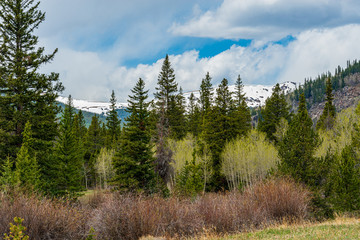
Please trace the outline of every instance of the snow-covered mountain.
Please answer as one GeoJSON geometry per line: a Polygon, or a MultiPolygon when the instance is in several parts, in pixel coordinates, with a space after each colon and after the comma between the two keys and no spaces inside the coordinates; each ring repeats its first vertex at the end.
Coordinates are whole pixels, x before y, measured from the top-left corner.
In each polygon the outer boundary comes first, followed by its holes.
{"type": "MultiPolygon", "coordinates": [[[[274,86],[256,85],[244,85],[244,91],[247,103],[249,107],[255,107],[259,106],[264,105],[267,98],[271,96],[274,86]]],[[[73,105],[76,109],[80,109],[83,111],[99,114],[103,114],[107,113],[110,109],[110,102],[94,102],[90,101],[73,99],[73,105]]],[[[285,93],[292,91],[299,85],[294,82],[286,82],[279,85],[285,93]]],[[[185,92],[184,96],[187,102],[192,92],[196,98],[199,98],[200,94],[198,90],[196,91],[185,92]]],[[[59,96],[56,101],[66,104],[68,98],[59,96]]],[[[117,103],[117,109],[123,109],[127,107],[127,103],[117,103]]],[[[230,91],[235,91],[235,87],[236,86],[232,85],[228,87],[230,91]]],[[[216,89],[214,87],[214,92],[216,89]]]]}

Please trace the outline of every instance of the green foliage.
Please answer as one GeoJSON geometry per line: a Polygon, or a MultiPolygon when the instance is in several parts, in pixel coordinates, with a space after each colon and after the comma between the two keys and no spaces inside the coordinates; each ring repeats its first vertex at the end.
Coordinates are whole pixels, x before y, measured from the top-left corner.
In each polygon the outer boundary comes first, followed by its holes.
{"type": "Polygon", "coordinates": [[[114,91],[113,90],[111,96],[110,101],[111,105],[110,106],[110,110],[107,114],[106,121],[107,132],[106,139],[106,145],[110,148],[115,148],[116,145],[120,138],[121,128],[121,121],[118,117],[118,114],[116,110],[116,99],[114,91]]]}
{"type": "Polygon", "coordinates": [[[196,152],[194,148],[192,155],[192,159],[190,162],[186,161],[178,176],[177,175],[176,187],[177,191],[184,195],[195,195],[203,191],[204,187],[204,183],[203,178],[204,178],[202,169],[200,165],[196,163],[196,152]]]}
{"type": "Polygon", "coordinates": [[[262,119],[260,119],[258,129],[264,132],[269,140],[277,142],[276,136],[274,134],[276,133],[277,127],[280,123],[280,120],[283,118],[289,121],[290,117],[289,112],[289,108],[285,98],[285,96],[281,89],[279,84],[276,85],[272,94],[268,99],[266,99],[265,105],[265,109],[263,109],[261,113],[262,119]]]}
{"type": "Polygon", "coordinates": [[[180,88],[180,90],[179,94],[171,98],[169,112],[169,124],[171,128],[170,129],[170,137],[179,140],[185,137],[186,135],[186,130],[187,132],[186,126],[187,124],[185,116],[186,109],[185,108],[185,98],[183,97],[182,88],[180,88]]]}
{"type": "Polygon", "coordinates": [[[148,108],[150,104],[146,102],[148,91],[144,91],[145,85],[144,81],[140,78],[132,90],[133,95],[129,97],[128,103],[130,104],[127,111],[131,114],[126,120],[120,148],[116,153],[113,159],[113,164],[115,171],[115,175],[112,182],[121,190],[128,191],[143,191],[147,193],[151,193],[155,191],[156,176],[154,170],[154,161],[151,142],[150,128],[149,113],[148,108]]]}
{"type": "Polygon", "coordinates": [[[92,227],[91,227],[87,236],[85,240],[96,240],[96,232],[94,228],[92,227]]]}
{"type": "Polygon", "coordinates": [[[211,78],[209,73],[208,71],[204,79],[203,78],[200,87],[200,97],[199,101],[200,105],[200,110],[203,116],[210,108],[212,104],[213,98],[212,100],[213,94],[212,89],[211,78]]]}
{"type": "Polygon", "coordinates": [[[75,135],[74,114],[74,109],[72,105],[72,100],[70,95],[69,99],[60,122],[59,137],[55,147],[54,156],[52,156],[50,182],[50,193],[57,196],[63,196],[76,197],[81,190],[83,190],[82,184],[82,176],[81,171],[83,164],[82,152],[78,145],[78,142],[75,135]]]}
{"type": "Polygon", "coordinates": [[[311,180],[312,174],[311,170],[314,162],[314,154],[316,149],[319,144],[319,136],[314,132],[312,121],[306,109],[305,95],[301,94],[299,108],[297,113],[290,123],[289,128],[285,134],[284,138],[279,147],[279,154],[281,161],[279,167],[280,171],[291,176],[298,181],[308,184],[311,180]]]}
{"type": "Polygon", "coordinates": [[[13,162],[12,162],[10,157],[7,157],[5,162],[2,166],[2,169],[0,177],[0,188],[2,192],[6,193],[11,191],[15,187],[17,180],[16,181],[15,171],[13,171],[13,162]]]}
{"type": "Polygon", "coordinates": [[[332,201],[334,204],[336,209],[343,211],[349,211],[360,210],[360,169],[358,166],[359,162],[352,146],[346,146],[341,153],[341,155],[337,164],[334,175],[332,176],[333,180],[333,196],[332,201]]]}
{"type": "Polygon", "coordinates": [[[332,102],[334,97],[333,96],[332,91],[332,87],[330,78],[329,77],[326,83],[326,101],[324,109],[322,115],[321,115],[316,127],[318,129],[329,130],[333,128],[334,126],[335,119],[336,115],[336,111],[335,107],[332,102]]]}
{"type": "Polygon", "coordinates": [[[17,184],[20,188],[24,190],[29,191],[37,190],[40,185],[40,172],[36,157],[32,148],[33,141],[31,129],[31,126],[29,122],[27,122],[24,129],[23,134],[23,143],[17,155],[16,162],[16,168],[15,173],[17,184]]]}
{"type": "Polygon", "coordinates": [[[196,98],[193,93],[191,93],[189,99],[189,103],[188,110],[189,108],[188,115],[188,125],[187,129],[194,137],[198,137],[200,133],[201,129],[201,115],[199,107],[196,101],[196,98]]]}
{"type": "Polygon", "coordinates": [[[264,179],[270,170],[276,168],[279,161],[278,153],[275,147],[265,139],[265,134],[261,133],[256,130],[252,130],[248,136],[242,137],[227,143],[222,154],[222,171],[228,182],[230,189],[238,189],[243,186],[252,184],[259,180],[264,179]]]}
{"type": "Polygon", "coordinates": [[[114,156],[114,150],[112,149],[102,148],[96,159],[95,166],[95,168],[97,176],[97,183],[98,183],[97,187],[99,187],[102,189],[107,189],[108,187],[108,183],[114,176],[114,171],[113,167],[112,160],[114,156]]]}
{"type": "Polygon", "coordinates": [[[4,239],[7,240],[28,240],[29,238],[30,237],[25,234],[26,228],[22,224],[24,220],[24,219],[17,217],[15,217],[14,220],[15,224],[11,223],[10,224],[10,232],[8,236],[5,232],[4,237],[4,239]]]}
{"type": "Polygon", "coordinates": [[[5,159],[6,156],[15,157],[21,146],[22,142],[22,134],[25,128],[25,124],[29,121],[32,127],[34,142],[33,148],[38,152],[37,157],[41,166],[45,165],[45,159],[51,149],[54,140],[57,132],[56,115],[59,110],[55,103],[58,93],[62,91],[63,87],[59,81],[59,77],[58,73],[44,74],[38,72],[41,67],[52,61],[57,51],[57,49],[49,55],[45,54],[43,47],[38,47],[38,37],[33,33],[45,19],[45,14],[39,10],[39,3],[32,0],[2,0],[0,6],[0,84],[0,159],[5,159]]]}

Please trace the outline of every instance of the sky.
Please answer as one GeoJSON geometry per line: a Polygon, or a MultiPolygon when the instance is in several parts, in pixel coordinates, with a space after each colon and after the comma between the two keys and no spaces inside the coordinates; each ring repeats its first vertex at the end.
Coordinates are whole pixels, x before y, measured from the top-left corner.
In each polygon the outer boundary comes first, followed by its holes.
{"type": "Polygon", "coordinates": [[[185,92],[198,89],[202,79],[208,71],[211,75],[213,85],[219,84],[222,79],[227,78],[232,85],[240,73],[244,84],[253,84],[272,85],[284,81],[303,82],[304,78],[314,77],[324,72],[333,71],[338,65],[345,67],[346,61],[360,59],[360,1],[355,0],[191,0],[102,0],[41,0],[40,9],[46,13],[46,19],[34,33],[39,36],[39,46],[44,46],[47,53],[59,48],[54,61],[40,69],[45,73],[58,72],[66,90],[60,95],[92,101],[108,101],[113,89],[119,102],[126,102],[133,87],[140,77],[144,80],[149,91],[149,98],[153,97],[158,77],[164,57],[168,54],[178,82],[185,92]]]}

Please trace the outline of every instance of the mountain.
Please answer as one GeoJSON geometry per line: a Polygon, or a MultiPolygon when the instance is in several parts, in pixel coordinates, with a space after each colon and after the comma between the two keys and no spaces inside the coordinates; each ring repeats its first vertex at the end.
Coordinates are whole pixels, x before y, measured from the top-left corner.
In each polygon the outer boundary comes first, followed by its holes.
{"type": "MultiPolygon", "coordinates": [[[[245,85],[244,90],[246,101],[249,107],[255,107],[260,106],[265,104],[265,100],[270,96],[271,96],[274,86],[258,85],[245,85]]],[[[110,110],[110,102],[99,102],[73,99],[73,105],[76,109],[81,110],[85,113],[86,112],[97,114],[101,116],[106,117],[106,113],[110,110]]],[[[286,94],[292,91],[299,85],[294,82],[287,82],[279,84],[286,94]]],[[[117,103],[116,107],[118,111],[119,115],[122,119],[128,115],[125,111],[128,103],[117,103]]],[[[184,98],[188,101],[191,93],[193,93],[197,99],[200,95],[198,90],[194,91],[184,92],[184,98]]],[[[66,104],[68,98],[59,96],[57,99],[58,103],[66,104]]],[[[229,86],[229,90],[235,92],[235,85],[229,86]]],[[[213,89],[214,93],[216,93],[216,88],[213,89]]]]}

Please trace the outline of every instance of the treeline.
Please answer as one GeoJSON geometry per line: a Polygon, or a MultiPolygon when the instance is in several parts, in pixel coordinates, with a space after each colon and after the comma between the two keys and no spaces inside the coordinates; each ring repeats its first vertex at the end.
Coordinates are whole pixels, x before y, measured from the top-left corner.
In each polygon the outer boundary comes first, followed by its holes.
{"type": "Polygon", "coordinates": [[[352,62],[347,60],[347,65],[345,69],[339,66],[335,70],[334,76],[331,72],[325,73],[320,75],[314,79],[310,78],[305,80],[303,85],[299,86],[300,87],[296,89],[290,95],[291,100],[299,101],[301,93],[304,93],[306,99],[309,99],[308,103],[311,104],[318,103],[324,101],[324,99],[326,88],[326,80],[330,78],[332,86],[332,89],[336,91],[344,88],[346,84],[345,79],[347,77],[360,72],[360,63],[357,59],[352,62]]]}

